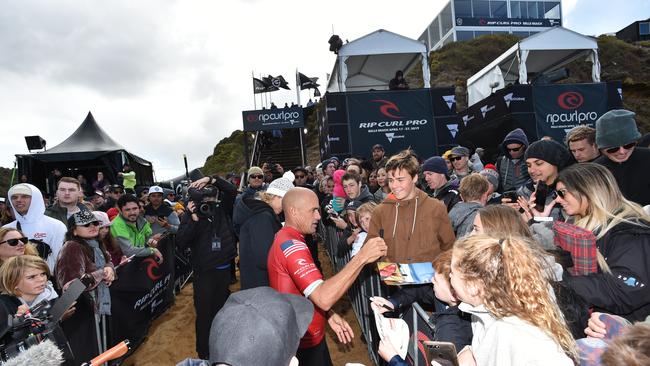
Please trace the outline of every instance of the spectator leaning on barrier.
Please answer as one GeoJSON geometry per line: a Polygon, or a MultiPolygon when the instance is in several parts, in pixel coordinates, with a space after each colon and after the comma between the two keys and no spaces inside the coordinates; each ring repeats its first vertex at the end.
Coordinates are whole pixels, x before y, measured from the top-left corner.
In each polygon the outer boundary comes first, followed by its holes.
{"type": "Polygon", "coordinates": [[[306,243],[303,235],[315,233],[320,219],[319,204],[316,195],[310,190],[298,187],[290,190],[283,199],[283,209],[286,221],[285,225],[276,235],[268,259],[269,280],[272,288],[284,293],[307,296],[315,306],[315,312],[311,324],[301,341],[297,356],[300,364],[315,366],[332,364],[324,337],[326,320],[341,342],[348,343],[353,339],[352,330],[347,322],[331,310],[332,306],[343,296],[354,282],[364,266],[375,261],[386,253],[386,244],[379,238],[368,240],[355,257],[333,277],[323,281],[322,273],[317,269],[306,243]]]}
{"type": "Polygon", "coordinates": [[[626,198],[643,206],[650,204],[650,149],[636,146],[641,135],[637,127],[633,112],[621,109],[608,111],[596,121],[596,143],[603,155],[594,161],[607,167],[615,177],[621,191],[626,198]]]}
{"type": "Polygon", "coordinates": [[[57,201],[45,210],[45,215],[56,219],[67,225],[68,218],[73,214],[86,208],[80,201],[83,196],[80,183],[77,179],[69,177],[63,177],[59,180],[56,195],[57,201]]]}
{"type": "Polygon", "coordinates": [[[161,253],[156,247],[160,238],[160,234],[154,236],[152,231],[151,226],[142,215],[141,216],[137,198],[131,195],[123,195],[117,202],[120,213],[113,219],[110,230],[112,235],[117,241],[124,255],[128,257],[134,255],[138,257],[156,256],[157,261],[162,262],[163,258],[161,253]]]}
{"type": "Polygon", "coordinates": [[[417,159],[409,149],[391,157],[387,162],[386,167],[391,194],[377,207],[373,213],[366,242],[382,235],[388,247],[386,258],[390,261],[405,263],[432,261],[440,252],[451,248],[455,238],[446,208],[442,202],[430,197],[416,187],[420,167],[417,159]]]}
{"type": "Polygon", "coordinates": [[[40,190],[31,184],[21,183],[10,188],[8,194],[10,201],[16,220],[4,226],[20,230],[33,243],[35,243],[39,251],[39,255],[46,260],[50,269],[54,271],[59,252],[64,242],[67,229],[66,225],[60,221],[44,215],[45,209],[44,202],[40,190]],[[38,242],[43,243],[47,245],[39,244],[38,242]]]}
{"type": "Polygon", "coordinates": [[[443,202],[446,207],[448,212],[461,200],[458,191],[458,180],[456,179],[450,180],[448,173],[446,160],[441,157],[435,156],[426,160],[422,165],[421,169],[423,173],[428,189],[432,192],[431,196],[443,202]]]}
{"type": "Polygon", "coordinates": [[[584,125],[580,125],[571,129],[567,134],[565,138],[565,142],[568,148],[578,163],[591,162],[601,156],[595,141],[596,135],[596,131],[594,128],[584,125]]]}
{"type": "Polygon", "coordinates": [[[499,192],[503,192],[515,190],[522,186],[529,180],[529,176],[524,156],[529,144],[528,138],[521,128],[517,128],[506,135],[501,145],[504,154],[497,160],[496,165],[500,180],[500,187],[499,192]]]}

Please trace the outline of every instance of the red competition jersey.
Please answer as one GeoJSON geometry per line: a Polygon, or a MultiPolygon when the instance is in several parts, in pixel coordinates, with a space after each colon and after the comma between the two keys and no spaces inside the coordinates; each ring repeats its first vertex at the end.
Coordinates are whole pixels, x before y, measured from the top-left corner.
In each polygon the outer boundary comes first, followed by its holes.
{"type": "MultiPolygon", "coordinates": [[[[267,264],[270,286],[280,292],[309,297],[314,290],[324,281],[322,275],[316,266],[302,234],[293,228],[284,226],[276,235],[268,257],[267,264]]],[[[322,341],[325,334],[325,326],[326,318],[323,310],[314,305],[315,313],[307,331],[300,342],[300,348],[308,348],[316,346],[322,341]]]]}

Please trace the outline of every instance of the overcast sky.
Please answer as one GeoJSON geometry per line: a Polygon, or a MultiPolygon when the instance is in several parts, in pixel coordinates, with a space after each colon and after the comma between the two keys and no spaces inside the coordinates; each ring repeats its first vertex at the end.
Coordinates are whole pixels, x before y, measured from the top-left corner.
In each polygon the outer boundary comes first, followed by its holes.
{"type": "MultiPolygon", "coordinates": [[[[320,84],[326,84],[325,77],[332,69],[334,56],[328,49],[327,41],[333,32],[350,41],[382,28],[416,39],[447,1],[435,0],[312,1],[254,0],[206,1],[140,0],[136,1],[4,0],[0,9],[0,116],[3,132],[0,147],[0,166],[13,167],[14,154],[27,153],[24,135],[41,135],[52,148],[66,138],[78,127],[90,109],[99,124],[110,136],[132,152],[153,162],[158,179],[170,178],[183,173],[182,154],[187,154],[191,168],[201,166],[217,142],[241,127],[241,110],[253,109],[251,73],[283,75],[294,91],[270,93],[275,103],[280,105],[296,100],[294,76],[296,68],[310,77],[318,76],[320,84]]],[[[591,36],[616,31],[633,21],[650,17],[650,1],[563,0],[564,26],[591,36]]],[[[303,104],[310,96],[305,90],[302,94],[303,104]]]]}

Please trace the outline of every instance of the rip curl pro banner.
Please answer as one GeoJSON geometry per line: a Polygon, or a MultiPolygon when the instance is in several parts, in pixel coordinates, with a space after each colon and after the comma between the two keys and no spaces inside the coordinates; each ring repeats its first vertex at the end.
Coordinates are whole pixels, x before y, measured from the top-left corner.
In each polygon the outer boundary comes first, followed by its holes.
{"type": "Polygon", "coordinates": [[[295,107],[244,111],[242,112],[243,120],[243,125],[244,131],[255,131],[276,130],[288,128],[302,128],[304,125],[303,109],[298,106],[293,106],[295,107]]]}
{"type": "Polygon", "coordinates": [[[347,104],[349,135],[353,155],[367,156],[371,151],[374,144],[382,144],[388,156],[410,147],[423,156],[431,156],[436,150],[436,139],[432,105],[428,88],[419,90],[352,92],[347,94],[347,104]]]}
{"type": "Polygon", "coordinates": [[[589,84],[545,85],[533,85],[534,110],[537,126],[538,137],[549,136],[558,141],[562,141],[569,130],[578,125],[587,125],[593,128],[597,119],[608,110],[608,92],[606,83],[593,83],[589,84]]]}

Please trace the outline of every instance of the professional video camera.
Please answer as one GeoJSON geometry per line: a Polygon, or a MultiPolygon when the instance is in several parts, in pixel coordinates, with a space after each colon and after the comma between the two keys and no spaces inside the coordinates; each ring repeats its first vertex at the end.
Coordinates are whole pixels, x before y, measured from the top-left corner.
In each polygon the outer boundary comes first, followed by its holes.
{"type": "Polygon", "coordinates": [[[190,188],[188,192],[190,199],[194,204],[196,208],[195,213],[200,217],[212,217],[216,214],[216,210],[219,206],[220,202],[219,196],[220,192],[219,189],[211,185],[208,185],[201,189],[190,188]],[[213,201],[203,201],[207,197],[214,197],[217,198],[213,201]]]}
{"type": "Polygon", "coordinates": [[[5,362],[16,359],[23,352],[48,340],[55,344],[63,353],[67,359],[71,359],[72,354],[65,336],[62,330],[58,324],[64,314],[73,304],[86,287],[85,283],[78,279],[71,283],[61,297],[52,301],[44,300],[30,308],[29,312],[19,316],[8,315],[8,321],[6,326],[0,330],[0,339],[4,340],[0,346],[0,362],[5,362]]]}

